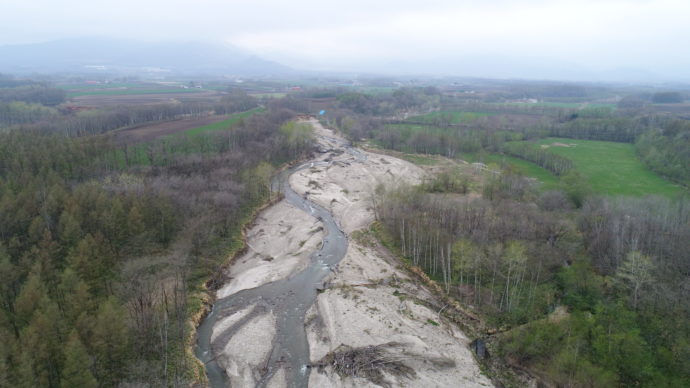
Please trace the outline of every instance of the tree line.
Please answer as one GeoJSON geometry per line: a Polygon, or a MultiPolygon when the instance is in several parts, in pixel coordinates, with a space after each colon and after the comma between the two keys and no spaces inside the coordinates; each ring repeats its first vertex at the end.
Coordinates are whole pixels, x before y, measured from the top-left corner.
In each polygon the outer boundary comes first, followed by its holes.
{"type": "Polygon", "coordinates": [[[573,168],[573,162],[569,159],[553,153],[545,149],[538,148],[534,144],[522,142],[510,142],[503,145],[502,150],[504,153],[524,159],[534,163],[558,176],[565,175],[573,168]]]}
{"type": "Polygon", "coordinates": [[[686,186],[690,186],[690,121],[686,120],[676,120],[670,122],[662,127],[653,129],[645,133],[638,137],[635,145],[637,153],[644,162],[653,170],[669,178],[686,186]]]}
{"type": "Polygon", "coordinates": [[[23,83],[19,86],[3,87],[0,86],[0,102],[22,101],[22,102],[39,104],[49,106],[54,106],[58,105],[66,100],[66,92],[62,89],[50,87],[44,84],[32,82],[28,84],[23,83]]]}
{"type": "MultiPolygon", "coordinates": [[[[191,102],[130,106],[103,107],[98,109],[91,109],[75,113],[64,109],[58,110],[49,106],[55,104],[43,99],[24,98],[13,89],[0,89],[0,126],[22,125],[34,129],[51,132],[60,132],[70,136],[80,136],[104,133],[119,128],[135,126],[156,121],[173,120],[178,118],[199,116],[211,113],[220,114],[228,114],[246,111],[258,107],[258,101],[241,90],[232,90],[216,102],[191,102]]],[[[42,90],[47,88],[31,88],[26,90],[42,90]]]]}

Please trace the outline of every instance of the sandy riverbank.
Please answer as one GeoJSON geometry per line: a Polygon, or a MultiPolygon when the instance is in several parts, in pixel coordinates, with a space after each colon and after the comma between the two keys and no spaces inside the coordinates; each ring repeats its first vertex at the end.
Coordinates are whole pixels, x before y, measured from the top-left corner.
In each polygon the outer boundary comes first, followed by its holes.
{"type": "MultiPolygon", "coordinates": [[[[430,301],[434,298],[428,291],[411,280],[390,255],[373,246],[369,247],[351,238],[347,253],[339,266],[337,273],[331,277],[331,287],[319,295],[316,303],[307,314],[306,321],[311,361],[316,362],[343,344],[354,348],[387,343],[393,341],[403,345],[397,349],[399,358],[415,370],[416,376],[411,379],[385,376],[392,386],[423,387],[470,387],[493,386],[487,377],[482,375],[468,347],[469,340],[462,332],[439,316],[438,312],[424,306],[420,301],[430,301]]],[[[331,209],[348,235],[369,225],[375,219],[370,196],[380,183],[388,187],[402,182],[418,183],[425,174],[421,169],[405,161],[385,155],[362,152],[362,158],[358,155],[325,153],[321,158],[331,164],[300,171],[292,176],[290,183],[295,191],[308,195],[309,199],[331,209]]],[[[362,378],[342,378],[328,368],[324,373],[312,371],[309,387],[353,387],[374,386],[362,378]]],[[[327,138],[338,138],[334,133],[313,122],[322,143],[322,149],[339,149],[336,143],[327,138]]]]}
{"type": "MultiPolygon", "coordinates": [[[[405,161],[389,156],[358,151],[345,146],[346,142],[314,120],[309,122],[314,126],[321,151],[309,167],[290,176],[289,182],[294,191],[331,211],[350,241],[343,260],[331,270],[325,291],[319,293],[305,317],[310,362],[315,363],[342,345],[354,348],[396,342],[388,351],[391,356],[414,370],[412,377],[385,376],[384,382],[392,386],[413,387],[476,387],[493,385],[481,373],[468,347],[468,338],[453,325],[447,322],[434,309],[425,306],[436,304],[434,296],[409,277],[398,261],[382,248],[359,237],[357,231],[367,228],[374,219],[371,195],[379,184],[389,187],[402,183],[419,183],[425,174],[421,169],[405,161]]],[[[318,219],[282,200],[260,214],[247,235],[249,250],[226,271],[226,281],[217,294],[218,298],[241,298],[242,292],[286,278],[291,279],[308,265],[318,265],[319,261],[310,260],[311,255],[328,236],[324,236],[323,225],[318,219]]],[[[249,303],[237,302],[243,307],[220,313],[213,327],[212,340],[219,366],[228,374],[231,386],[252,387],[263,379],[268,387],[287,387],[285,364],[278,363],[269,374],[266,367],[277,337],[285,341],[280,330],[276,331],[276,311],[291,297],[292,290],[285,295],[263,295],[249,303]]],[[[328,367],[321,371],[311,370],[309,387],[365,387],[374,385],[365,379],[350,377],[342,378],[328,367]]],[[[318,287],[312,283],[303,287],[318,287]]]]}
{"type": "Polygon", "coordinates": [[[226,270],[226,281],[221,289],[217,293],[217,298],[223,298],[245,289],[254,288],[267,283],[281,279],[304,268],[308,264],[311,253],[315,251],[323,236],[323,226],[318,220],[289,204],[283,200],[262,212],[247,233],[247,243],[249,248],[246,254],[236,260],[234,264],[226,270]]]}

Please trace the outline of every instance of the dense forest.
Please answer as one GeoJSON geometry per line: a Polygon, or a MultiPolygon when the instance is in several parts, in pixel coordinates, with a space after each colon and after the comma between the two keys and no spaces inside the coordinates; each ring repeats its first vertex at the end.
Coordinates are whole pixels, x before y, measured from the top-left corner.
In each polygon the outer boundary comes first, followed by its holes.
{"type": "Polygon", "coordinates": [[[690,326],[686,317],[690,316],[690,257],[687,242],[690,238],[690,203],[687,196],[672,199],[661,197],[599,197],[590,191],[570,160],[525,141],[553,136],[633,143],[640,158],[654,170],[678,182],[688,184],[690,132],[688,121],[639,109],[581,108],[503,104],[443,97],[436,113],[423,104],[416,106],[418,116],[405,119],[375,116],[376,109],[361,107],[364,103],[375,105],[376,97],[372,96],[355,104],[348,100],[335,109],[330,122],[355,141],[368,140],[377,146],[410,153],[435,154],[455,158],[484,153],[503,153],[530,161],[561,177],[556,190],[542,190],[535,181],[516,174],[509,166],[499,174],[448,170],[417,187],[379,188],[375,204],[379,222],[375,229],[384,243],[440,284],[445,292],[480,314],[493,330],[484,339],[501,363],[529,373],[545,383],[570,387],[683,387],[690,384],[690,326]],[[442,112],[484,112],[473,117],[442,112]],[[465,194],[479,191],[480,197],[465,194]]]}
{"type": "Polygon", "coordinates": [[[561,386],[614,386],[683,387],[690,381],[686,360],[690,353],[690,327],[687,320],[690,310],[687,295],[690,290],[690,258],[686,243],[690,237],[690,204],[687,199],[675,201],[662,198],[627,199],[590,197],[579,211],[574,211],[574,205],[562,191],[537,192],[528,180],[505,173],[486,185],[483,199],[427,191],[429,186],[402,188],[384,193],[378,213],[387,239],[413,265],[418,266],[444,286],[446,292],[481,312],[491,323],[505,331],[492,338],[500,355],[513,365],[527,367],[546,380],[561,386]]]}
{"type": "Polygon", "coordinates": [[[662,127],[651,130],[639,136],[636,142],[636,147],[639,154],[643,161],[655,171],[687,186],[690,186],[690,121],[686,120],[675,120],[662,127]]]}
{"type": "MultiPolygon", "coordinates": [[[[240,230],[256,207],[268,199],[270,177],[274,168],[299,157],[311,147],[310,132],[290,121],[296,114],[277,103],[222,132],[159,139],[142,145],[142,158],[126,158],[126,147],[107,135],[90,135],[131,123],[132,117],[142,120],[159,119],[167,107],[119,108],[116,112],[95,114],[91,118],[62,116],[54,123],[40,122],[12,127],[0,133],[0,343],[0,387],[115,387],[124,383],[163,386],[188,384],[197,378],[194,358],[188,352],[192,335],[191,316],[200,312],[203,286],[240,242],[240,230]],[[117,114],[130,115],[119,120],[117,114]],[[72,125],[79,120],[80,130],[72,125]]],[[[253,108],[257,104],[242,94],[216,104],[226,112],[253,108]]]]}

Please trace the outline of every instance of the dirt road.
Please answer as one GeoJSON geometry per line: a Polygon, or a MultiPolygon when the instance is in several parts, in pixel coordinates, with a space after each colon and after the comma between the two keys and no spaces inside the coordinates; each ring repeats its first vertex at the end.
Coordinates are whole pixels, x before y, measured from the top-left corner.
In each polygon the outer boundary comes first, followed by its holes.
{"type": "Polygon", "coordinates": [[[282,176],[286,200],[262,213],[248,235],[250,250],[231,267],[212,313],[199,329],[199,357],[206,362],[212,385],[240,387],[363,387],[383,384],[406,387],[468,387],[491,386],[490,380],[482,375],[468,347],[468,339],[455,327],[427,306],[434,296],[410,278],[389,253],[359,237],[357,231],[367,227],[373,219],[370,197],[377,185],[395,185],[401,182],[418,182],[424,173],[412,164],[389,156],[367,153],[347,146],[347,142],[312,120],[322,153],[308,163],[282,176]],[[384,356],[414,373],[400,374],[393,369],[376,374],[375,378],[344,376],[329,364],[322,368],[310,368],[325,357],[346,350],[356,353],[361,349],[391,343],[384,356]]]}

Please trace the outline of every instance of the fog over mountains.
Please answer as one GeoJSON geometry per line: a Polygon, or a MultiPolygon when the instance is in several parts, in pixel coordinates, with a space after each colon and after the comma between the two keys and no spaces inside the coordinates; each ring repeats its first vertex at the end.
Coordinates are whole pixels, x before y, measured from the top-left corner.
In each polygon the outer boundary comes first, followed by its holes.
{"type": "Polygon", "coordinates": [[[327,49],[322,58],[327,64],[312,63],[271,54],[256,54],[249,48],[243,48],[227,43],[216,43],[197,40],[140,41],[133,39],[124,39],[97,37],[69,38],[38,43],[0,45],[0,72],[13,73],[95,73],[151,75],[181,74],[235,76],[271,76],[304,73],[328,73],[373,74],[400,76],[458,76],[507,79],[557,80],[604,82],[635,82],[652,83],[674,81],[689,82],[690,78],[684,71],[658,72],[640,66],[612,67],[596,70],[570,60],[544,57],[537,59],[508,53],[476,54],[448,53],[437,56],[432,55],[406,59],[383,56],[364,61],[355,58],[350,64],[347,60],[329,60],[327,49]]]}
{"type": "Polygon", "coordinates": [[[0,46],[0,72],[26,73],[37,72],[82,72],[86,71],[129,72],[161,72],[227,75],[270,75],[290,73],[292,69],[281,64],[258,57],[249,52],[227,44],[217,44],[197,41],[148,43],[131,40],[100,38],[72,38],[41,43],[0,46]]]}

